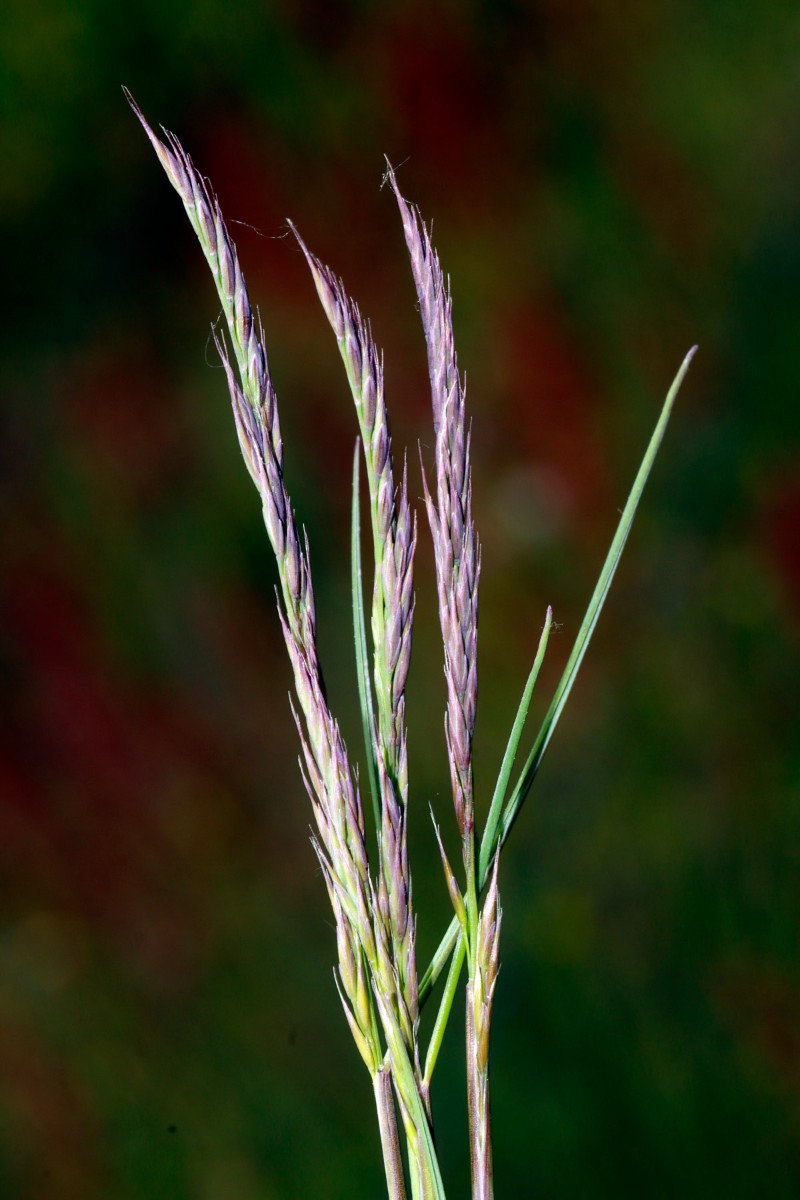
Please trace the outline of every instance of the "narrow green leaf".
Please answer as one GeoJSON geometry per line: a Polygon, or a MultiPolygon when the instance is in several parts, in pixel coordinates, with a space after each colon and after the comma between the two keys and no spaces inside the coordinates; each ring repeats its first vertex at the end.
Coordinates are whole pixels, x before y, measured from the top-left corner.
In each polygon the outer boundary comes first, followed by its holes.
{"type": "MultiPolygon", "coordinates": [[[[457,922],[451,924],[419,986],[419,1004],[423,1004],[443,969],[449,955],[453,951],[448,975],[426,1058],[424,1075],[426,1082],[430,1082],[444,1035],[464,961],[466,949],[463,934],[457,922]]],[[[536,681],[545,655],[553,618],[552,609],[548,607],[534,662],[523,692],[503,759],[488,816],[481,848],[496,844],[496,833],[517,751],[524,727],[536,681]]],[[[482,852],[479,862],[479,887],[483,887],[488,871],[489,859],[485,863],[482,852]]]]}
{"type": "Polygon", "coordinates": [[[421,1010],[444,969],[461,933],[460,927],[457,917],[454,916],[419,983],[418,994],[418,1003],[421,1010]]]}
{"type": "Polygon", "coordinates": [[[668,393],[659,418],[634,482],[597,583],[563,674],[527,761],[504,812],[499,828],[494,833],[494,841],[484,840],[481,846],[480,862],[488,864],[494,856],[496,845],[504,842],[519,813],[536,775],[551,738],[560,718],[606,599],[646,483],[662,441],[674,403],[697,347],[693,347],[686,356],[668,393]]]}
{"type": "Polygon", "coordinates": [[[424,1081],[426,1085],[430,1084],[451,1012],[466,954],[466,943],[462,931],[460,930],[451,960],[450,967],[442,998],[427,1052],[424,1070],[424,1081]]]}
{"type": "MultiPolygon", "coordinates": [[[[504,843],[528,793],[564,707],[604,603],[631,527],[636,510],[662,440],[676,398],[697,348],[693,347],[687,355],[668,393],[658,421],[624,509],[600,576],[562,677],[528,759],[503,814],[502,820],[489,839],[490,829],[488,823],[482,840],[479,860],[481,865],[480,882],[484,883],[488,865],[492,859],[498,843],[504,843]]],[[[429,996],[457,943],[460,931],[457,919],[453,918],[420,981],[419,988],[419,1005],[421,1009],[429,996]]]]}
{"type": "Polygon", "coordinates": [[[377,741],[369,666],[363,598],[363,584],[361,550],[360,505],[360,439],[356,438],[353,471],[353,489],[351,531],[352,596],[354,635],[359,697],[367,762],[367,769],[377,832],[381,827],[381,812],[376,753],[377,741]]]}
{"type": "Polygon", "coordinates": [[[545,621],[534,662],[522,695],[502,763],[488,815],[481,846],[478,881],[481,888],[485,880],[490,859],[488,853],[484,861],[484,849],[496,845],[497,830],[506,797],[509,781],[527,716],[534,687],[545,655],[553,618],[552,608],[548,607],[545,621]]]}

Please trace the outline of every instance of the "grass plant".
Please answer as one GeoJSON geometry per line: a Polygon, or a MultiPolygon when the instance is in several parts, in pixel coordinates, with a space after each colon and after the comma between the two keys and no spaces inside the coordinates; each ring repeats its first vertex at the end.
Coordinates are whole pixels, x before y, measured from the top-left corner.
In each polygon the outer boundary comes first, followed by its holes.
{"type": "Polygon", "coordinates": [[[363,317],[342,283],[307,247],[292,225],[339,348],[360,426],[353,468],[352,585],[355,644],[368,781],[378,843],[369,848],[359,778],[328,702],[318,651],[309,546],[296,521],[286,484],[278,407],[261,326],[215,194],[172,133],[157,135],[126,92],[168,178],[180,196],[215,281],[225,331],[213,333],[225,372],[242,455],[261,501],[264,524],[279,568],[278,612],[294,681],[293,710],[301,748],[301,771],[315,819],[314,845],[326,883],[336,927],[339,996],[355,1043],[372,1081],[389,1198],[441,1200],[445,1195],[434,1135],[430,1097],[437,1059],[466,965],[465,1005],[466,1077],[473,1200],[491,1200],[493,1189],[489,1080],[489,1052],[493,998],[497,982],[501,923],[499,869],[502,848],[528,795],[570,693],[611,584],[677,395],[695,349],[689,352],[669,390],[560,681],[513,786],[512,779],[553,618],[547,609],[537,653],[515,717],[481,836],[476,829],[472,746],[477,704],[477,644],[480,547],[473,520],[469,425],[454,343],[450,288],[421,215],[402,195],[390,164],[386,176],[399,208],[427,347],[435,441],[435,479],[423,475],[425,508],[433,544],[447,696],[444,725],[455,820],[460,838],[461,862],[454,870],[439,839],[444,876],[455,914],[430,963],[418,973],[412,879],[407,849],[409,786],[405,699],[414,611],[413,573],[418,526],[409,501],[406,464],[396,470],[384,391],[382,358],[363,317]],[[362,592],[360,458],[364,458],[373,559],[369,622],[362,592]],[[430,1043],[421,1045],[419,1016],[447,969],[430,1043]]]}

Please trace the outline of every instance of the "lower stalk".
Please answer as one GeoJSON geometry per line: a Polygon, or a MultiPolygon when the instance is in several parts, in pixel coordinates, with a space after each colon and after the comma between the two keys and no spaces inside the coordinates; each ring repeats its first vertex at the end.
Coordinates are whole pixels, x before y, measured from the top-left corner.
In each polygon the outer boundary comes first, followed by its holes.
{"type": "Polygon", "coordinates": [[[390,1071],[383,1067],[374,1074],[373,1081],[388,1194],[389,1200],[406,1200],[406,1193],[397,1127],[390,1071]]]}
{"type": "Polygon", "coordinates": [[[469,981],[466,988],[467,1002],[466,1026],[467,1082],[471,1176],[472,1182],[472,1200],[493,1200],[493,1178],[489,1107],[488,1067],[482,1060],[479,1032],[476,1031],[473,984],[469,981]]]}

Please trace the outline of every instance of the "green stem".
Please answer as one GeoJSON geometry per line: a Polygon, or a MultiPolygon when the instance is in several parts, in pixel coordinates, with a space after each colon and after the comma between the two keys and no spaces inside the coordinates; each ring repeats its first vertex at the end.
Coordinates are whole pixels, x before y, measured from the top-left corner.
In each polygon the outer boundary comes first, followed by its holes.
{"type": "Polygon", "coordinates": [[[445,1200],[445,1193],[433,1140],[429,1115],[419,1089],[419,1083],[396,1014],[387,1000],[376,991],[376,995],[401,1110],[409,1138],[410,1165],[413,1191],[413,1167],[411,1160],[412,1146],[416,1151],[422,1183],[424,1200],[445,1200]]]}
{"type": "Polygon", "coordinates": [[[469,979],[466,989],[466,1059],[468,1124],[470,1159],[470,1170],[473,1200],[476,1198],[480,1168],[480,1160],[477,1129],[478,1107],[476,1068],[474,1050],[475,1031],[474,1022],[472,980],[469,979]]]}
{"type": "Polygon", "coordinates": [[[469,972],[471,977],[473,967],[478,925],[478,902],[476,882],[474,833],[471,829],[469,836],[469,841],[465,852],[466,874],[466,893],[465,897],[467,921],[467,943],[469,972]]]}
{"type": "Polygon", "coordinates": [[[361,551],[360,505],[360,452],[359,439],[356,440],[353,468],[353,488],[351,530],[352,603],[359,698],[371,796],[377,833],[380,837],[381,823],[381,812],[376,754],[377,739],[369,665],[363,597],[363,577],[361,551]]]}
{"type": "Polygon", "coordinates": [[[468,1115],[472,1193],[472,1200],[493,1200],[493,1178],[490,1122],[489,1116],[488,1070],[481,1071],[477,1062],[478,1049],[476,1037],[473,983],[471,978],[466,987],[466,1046],[468,1115]]]}

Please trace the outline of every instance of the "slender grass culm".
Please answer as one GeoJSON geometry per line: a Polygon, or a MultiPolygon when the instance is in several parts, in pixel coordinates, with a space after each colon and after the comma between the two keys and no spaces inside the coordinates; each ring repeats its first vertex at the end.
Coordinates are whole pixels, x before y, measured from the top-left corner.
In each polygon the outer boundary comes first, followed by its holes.
{"type": "Polygon", "coordinates": [[[261,324],[251,305],[238,257],[213,192],[172,133],[156,136],[127,90],[125,94],[180,197],[213,275],[228,335],[213,333],[225,371],[242,455],[261,500],[264,523],[277,561],[279,617],[295,683],[293,710],[301,747],[301,771],[316,822],[315,845],[336,923],[339,995],[354,1041],[372,1079],[388,1197],[397,1200],[426,1200],[444,1199],[431,1112],[430,1089],[442,1041],[466,965],[465,1009],[467,1102],[473,1200],[491,1200],[493,1187],[489,1085],[489,1049],[492,1006],[498,972],[501,913],[498,886],[500,852],[530,789],[571,689],[605,600],[674,402],[695,350],[688,353],[667,395],[559,685],[514,785],[512,775],[536,679],[547,648],[553,613],[547,610],[536,657],[525,687],[480,839],[475,828],[472,747],[477,695],[477,628],[480,549],[472,518],[470,448],[464,389],[454,348],[450,291],[425,224],[400,193],[391,165],[386,175],[400,210],[427,346],[435,440],[435,480],[424,479],[425,508],[433,542],[447,697],[444,727],[462,862],[454,869],[438,839],[445,877],[455,915],[430,963],[420,975],[416,958],[416,924],[406,834],[409,797],[405,697],[414,610],[413,573],[417,526],[409,502],[406,469],[395,471],[383,383],[382,359],[364,319],[337,277],[308,250],[293,225],[325,313],[334,331],[354,401],[360,433],[353,467],[352,581],[355,646],[370,793],[378,841],[370,858],[361,796],[347,748],[328,704],[319,658],[308,543],[298,528],[286,486],[278,411],[261,324]],[[362,587],[359,456],[364,453],[374,562],[370,615],[371,665],[362,587]],[[421,1046],[418,1014],[447,970],[430,1042],[421,1046]]]}

